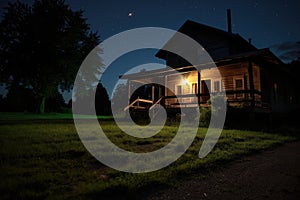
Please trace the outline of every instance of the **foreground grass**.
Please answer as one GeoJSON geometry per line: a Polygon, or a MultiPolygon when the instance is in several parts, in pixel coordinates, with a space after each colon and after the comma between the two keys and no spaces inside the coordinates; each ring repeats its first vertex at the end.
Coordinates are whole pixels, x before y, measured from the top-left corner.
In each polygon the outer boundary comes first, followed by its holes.
{"type": "MultiPolygon", "coordinates": [[[[27,120],[70,120],[68,119],[72,120],[73,118],[73,114],[71,113],[47,113],[43,114],[27,113],[9,112],[0,112],[0,120],[3,121],[20,120],[18,121],[27,120]]],[[[89,115],[79,115],[79,114],[75,116],[77,117],[87,119],[91,118],[91,116],[89,115]]],[[[98,119],[112,119],[112,116],[97,116],[98,119]]]]}
{"type": "MultiPolygon", "coordinates": [[[[28,198],[43,199],[47,198],[54,199],[85,199],[102,198],[106,195],[132,199],[144,188],[159,185],[171,185],[176,183],[177,178],[192,174],[204,175],[223,165],[227,162],[245,155],[265,149],[295,139],[287,136],[257,132],[233,130],[224,130],[217,144],[212,152],[202,160],[197,157],[202,142],[206,132],[206,128],[200,128],[194,142],[185,154],[177,161],[164,169],[154,172],[143,174],[131,174],[119,172],[102,165],[87,152],[79,139],[74,126],[71,122],[57,123],[46,120],[38,124],[34,123],[12,124],[8,125],[0,124],[0,195],[0,199],[21,199],[28,198]]],[[[138,140],[125,134],[112,122],[107,121],[101,123],[102,127],[113,142],[124,149],[137,152],[146,152],[160,148],[169,142],[176,135],[177,127],[173,126],[167,126],[157,135],[149,139],[138,140]]]]}

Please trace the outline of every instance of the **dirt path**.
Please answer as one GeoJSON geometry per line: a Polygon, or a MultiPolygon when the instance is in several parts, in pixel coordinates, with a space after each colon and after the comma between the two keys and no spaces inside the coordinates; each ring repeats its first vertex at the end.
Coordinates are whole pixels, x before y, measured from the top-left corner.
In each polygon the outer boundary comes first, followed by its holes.
{"type": "Polygon", "coordinates": [[[239,200],[244,199],[254,199],[258,200],[267,199],[300,199],[300,141],[289,143],[279,147],[273,150],[269,150],[257,155],[246,157],[230,165],[223,170],[216,173],[210,177],[204,179],[198,178],[194,178],[184,181],[175,188],[172,188],[150,194],[143,198],[149,200],[181,200],[185,199],[194,200],[209,199],[214,200],[223,199],[235,199],[239,200]]]}

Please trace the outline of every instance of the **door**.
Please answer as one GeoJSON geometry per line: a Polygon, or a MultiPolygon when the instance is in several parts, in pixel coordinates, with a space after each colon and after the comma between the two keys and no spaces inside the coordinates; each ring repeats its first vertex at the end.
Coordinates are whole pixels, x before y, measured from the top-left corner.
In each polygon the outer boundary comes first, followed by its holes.
{"type": "Polygon", "coordinates": [[[201,94],[202,94],[201,98],[201,102],[202,102],[206,103],[210,98],[211,84],[211,80],[207,79],[209,80],[202,80],[201,83],[201,94]]]}

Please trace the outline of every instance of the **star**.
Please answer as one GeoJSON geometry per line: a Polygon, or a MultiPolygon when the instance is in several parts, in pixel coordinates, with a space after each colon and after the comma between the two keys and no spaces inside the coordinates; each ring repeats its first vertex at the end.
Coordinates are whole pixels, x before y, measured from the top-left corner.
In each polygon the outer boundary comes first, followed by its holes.
{"type": "Polygon", "coordinates": [[[130,11],[128,14],[128,17],[132,17],[133,15],[132,11],[131,13],[130,11]]]}

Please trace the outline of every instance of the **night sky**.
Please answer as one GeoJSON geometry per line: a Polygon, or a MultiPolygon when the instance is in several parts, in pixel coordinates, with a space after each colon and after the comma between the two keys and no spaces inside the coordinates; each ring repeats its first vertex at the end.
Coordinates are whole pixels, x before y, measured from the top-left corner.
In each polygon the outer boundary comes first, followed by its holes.
{"type": "Polygon", "coordinates": [[[67,1],[74,9],[82,9],[86,11],[86,17],[94,30],[98,30],[103,40],[110,36],[125,30],[140,27],[152,26],[170,28],[176,30],[188,19],[201,23],[225,30],[227,29],[226,14],[226,9],[230,8],[232,12],[233,33],[238,33],[246,39],[252,38],[253,44],[259,48],[268,47],[290,41],[300,41],[300,24],[297,19],[300,19],[300,1],[281,0],[267,1],[240,0],[232,1],[217,1],[211,0],[207,1],[195,0],[174,0],[170,1],[156,0],[129,0],[117,1],[113,0],[109,1],[97,1],[88,0],[86,1],[72,0],[67,1]],[[127,15],[131,12],[132,16],[127,15]]]}
{"type": "MultiPolygon", "coordinates": [[[[252,38],[252,44],[258,48],[265,48],[270,47],[272,51],[286,62],[300,56],[300,0],[276,0],[272,1],[238,0],[221,1],[211,0],[206,1],[198,0],[123,0],[118,1],[114,0],[105,1],[87,0],[66,0],[73,10],[82,9],[87,20],[93,30],[98,32],[102,41],[113,35],[126,30],[139,27],[146,27],[151,26],[168,28],[176,30],[188,19],[224,30],[227,30],[227,24],[226,9],[230,8],[232,15],[232,25],[233,33],[237,33],[247,40],[252,38]]],[[[139,59],[133,61],[128,58],[122,58],[116,65],[122,64],[122,68],[117,72],[124,73],[129,68],[134,65],[142,64],[154,59],[153,56],[156,51],[148,51],[143,53],[137,51],[139,59]],[[151,58],[147,57],[152,54],[151,58]]],[[[7,1],[1,0],[0,7],[6,5],[7,1]]],[[[32,0],[22,1],[31,4],[32,0]]]]}

